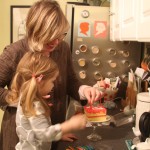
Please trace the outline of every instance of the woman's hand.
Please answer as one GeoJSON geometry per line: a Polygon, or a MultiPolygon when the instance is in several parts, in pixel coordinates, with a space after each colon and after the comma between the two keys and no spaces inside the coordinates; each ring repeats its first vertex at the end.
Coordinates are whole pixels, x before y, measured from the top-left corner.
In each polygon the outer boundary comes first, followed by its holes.
{"type": "Polygon", "coordinates": [[[77,138],[74,134],[70,133],[66,134],[63,135],[61,140],[66,141],[72,142],[76,140],[77,140],[77,138]]]}
{"type": "Polygon", "coordinates": [[[103,97],[103,93],[98,90],[97,89],[93,87],[88,86],[84,88],[83,93],[86,98],[88,101],[88,103],[92,104],[93,102],[99,100],[103,97]]]}

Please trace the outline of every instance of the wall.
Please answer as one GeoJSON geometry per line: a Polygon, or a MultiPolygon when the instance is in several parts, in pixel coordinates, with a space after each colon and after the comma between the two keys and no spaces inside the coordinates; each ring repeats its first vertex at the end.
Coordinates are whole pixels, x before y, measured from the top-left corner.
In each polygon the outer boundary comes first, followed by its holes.
{"type": "MultiPolygon", "coordinates": [[[[10,44],[10,6],[13,5],[31,5],[36,1],[38,0],[0,0],[0,52],[1,54],[3,50],[6,45],[10,44]]],[[[65,13],[65,8],[66,0],[57,0],[57,1],[62,4],[59,6],[61,6],[64,13],[65,13]]],[[[3,111],[0,110],[0,125],[1,123],[2,118],[3,114],[3,111]]]]}

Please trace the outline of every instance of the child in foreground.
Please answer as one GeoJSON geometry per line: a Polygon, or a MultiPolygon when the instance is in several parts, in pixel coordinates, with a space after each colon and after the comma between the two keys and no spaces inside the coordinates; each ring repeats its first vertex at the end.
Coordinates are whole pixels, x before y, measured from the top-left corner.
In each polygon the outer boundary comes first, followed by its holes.
{"type": "Polygon", "coordinates": [[[55,80],[59,74],[58,68],[55,62],[50,58],[46,56],[39,52],[27,52],[23,57],[19,63],[14,77],[11,86],[11,90],[7,96],[7,100],[10,105],[18,105],[17,109],[16,120],[16,131],[19,138],[19,143],[15,146],[16,150],[50,150],[52,141],[56,141],[61,139],[63,135],[71,131],[76,130],[83,129],[86,124],[86,117],[81,114],[73,116],[72,118],[60,124],[52,125],[50,118],[50,111],[45,99],[45,98],[50,96],[48,94],[52,90],[55,80]]]}

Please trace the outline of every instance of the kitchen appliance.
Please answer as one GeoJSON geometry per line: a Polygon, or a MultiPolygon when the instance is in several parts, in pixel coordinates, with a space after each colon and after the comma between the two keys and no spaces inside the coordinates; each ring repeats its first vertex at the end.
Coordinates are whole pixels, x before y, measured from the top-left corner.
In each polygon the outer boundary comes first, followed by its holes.
{"type": "MultiPolygon", "coordinates": [[[[141,133],[139,128],[139,124],[141,125],[141,131],[143,130],[142,128],[144,128],[144,126],[143,126],[146,120],[147,122],[147,119],[150,119],[150,117],[147,117],[150,115],[145,115],[141,118],[140,118],[143,113],[146,112],[150,112],[150,96],[149,92],[141,92],[143,93],[138,93],[137,96],[136,112],[136,118],[135,127],[132,128],[135,135],[136,136],[141,136],[141,133]],[[140,123],[139,121],[140,119],[140,123]]],[[[149,121],[150,123],[150,120],[149,121]]],[[[144,135],[144,132],[143,133],[144,135]]]]}
{"type": "MultiPolygon", "coordinates": [[[[67,35],[66,40],[68,42],[72,52],[73,64],[78,78],[83,84],[87,84],[93,86],[97,81],[107,77],[111,78],[119,76],[123,82],[127,82],[128,78],[128,73],[132,67],[133,71],[138,66],[140,66],[141,52],[141,43],[137,42],[127,42],[129,41],[116,42],[110,41],[109,36],[110,29],[109,16],[109,7],[90,6],[86,6],[77,4],[72,4],[68,3],[66,9],[66,15],[71,27],[67,35]]],[[[125,92],[122,93],[125,94],[125,92]]]]}
{"type": "Polygon", "coordinates": [[[139,127],[141,134],[141,141],[144,142],[149,136],[150,138],[150,112],[144,112],[141,116],[139,122],[139,127]]]}

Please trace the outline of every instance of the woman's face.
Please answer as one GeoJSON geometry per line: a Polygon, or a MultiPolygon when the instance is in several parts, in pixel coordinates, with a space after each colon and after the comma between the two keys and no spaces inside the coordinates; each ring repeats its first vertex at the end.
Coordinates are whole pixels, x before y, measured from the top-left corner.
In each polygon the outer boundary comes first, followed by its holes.
{"type": "Polygon", "coordinates": [[[56,48],[59,43],[59,41],[60,40],[56,39],[54,40],[49,43],[45,44],[43,48],[43,52],[51,52],[56,48]]]}
{"type": "Polygon", "coordinates": [[[43,48],[43,52],[48,53],[53,51],[62,40],[64,40],[64,39],[67,34],[67,32],[64,33],[58,38],[54,40],[49,43],[45,44],[43,48]]]}

